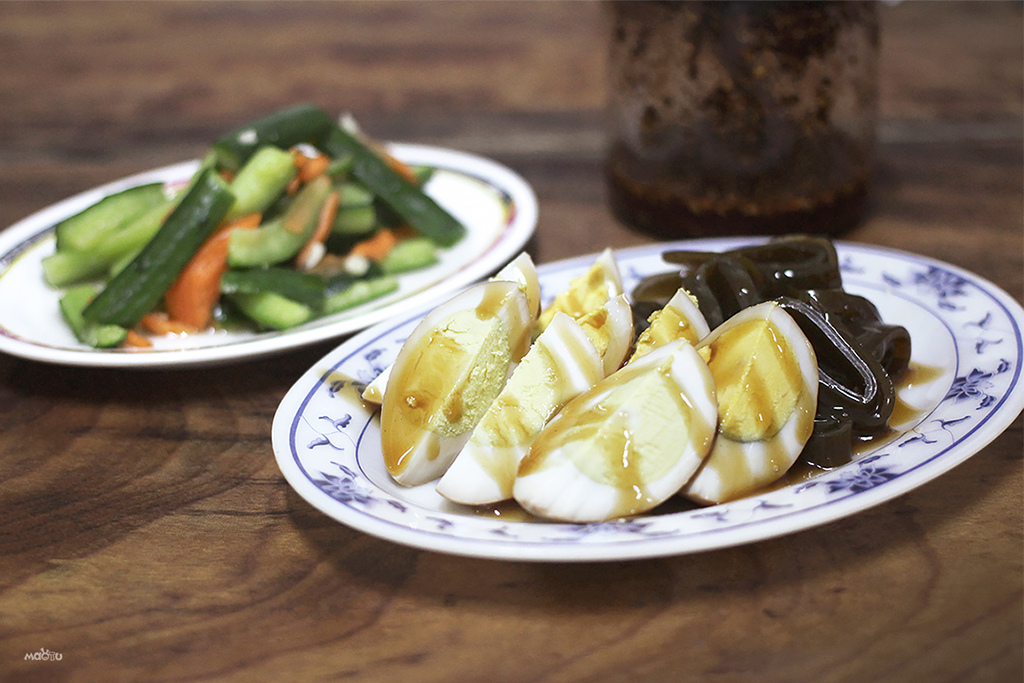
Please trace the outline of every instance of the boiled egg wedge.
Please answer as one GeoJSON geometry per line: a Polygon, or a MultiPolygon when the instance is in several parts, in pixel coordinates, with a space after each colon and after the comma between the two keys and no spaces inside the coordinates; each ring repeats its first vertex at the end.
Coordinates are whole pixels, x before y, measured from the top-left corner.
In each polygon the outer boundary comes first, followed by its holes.
{"type": "Polygon", "coordinates": [[[400,349],[390,370],[381,408],[381,437],[383,457],[389,473],[400,485],[415,486],[436,479],[444,473],[501,390],[514,368],[529,349],[533,320],[529,302],[519,285],[509,281],[491,281],[469,288],[431,311],[413,330],[400,349]]]}
{"type": "Polygon", "coordinates": [[[383,402],[383,398],[389,377],[393,366],[387,366],[369,383],[365,387],[361,395],[362,399],[372,404],[379,405],[383,402]]]}
{"type": "Polygon", "coordinates": [[[581,325],[560,311],[536,340],[510,377],[507,383],[475,428],[468,442],[437,484],[437,491],[454,502],[472,505],[492,504],[511,498],[518,465],[550,417],[568,401],[604,378],[603,362],[581,325]]]}
{"type": "MultiPolygon", "coordinates": [[[[527,299],[532,318],[536,318],[539,312],[541,301],[539,279],[535,265],[528,253],[522,252],[492,277],[490,281],[507,281],[516,283],[523,292],[527,299]]],[[[391,368],[389,365],[373,379],[365,388],[361,397],[366,401],[378,405],[382,402],[391,368]]]]}
{"type": "Polygon", "coordinates": [[[630,362],[671,341],[682,339],[695,346],[710,332],[709,325],[688,292],[681,287],[662,308],[652,313],[648,320],[650,324],[638,337],[630,362]]]}
{"type": "Polygon", "coordinates": [[[522,252],[495,274],[490,280],[495,281],[511,281],[518,285],[527,298],[532,316],[537,317],[539,313],[541,304],[541,290],[536,266],[527,252],[522,252]]]}
{"type": "Polygon", "coordinates": [[[793,318],[777,303],[768,301],[742,310],[710,333],[697,347],[714,377],[718,400],[718,434],[708,457],[694,477],[681,491],[694,501],[707,504],[726,502],[752,493],[778,479],[792,466],[812,433],[817,400],[818,374],[816,357],[813,348],[793,318]]]}
{"type": "Polygon", "coordinates": [[[525,510],[542,517],[575,522],[602,521],[646,512],[673,496],[701,465],[714,439],[718,411],[713,380],[707,366],[692,345],[680,340],[669,343],[628,364],[567,403],[539,434],[518,469],[512,496],[525,510]]]}
{"type": "Polygon", "coordinates": [[[633,344],[634,330],[632,308],[625,295],[620,295],[607,300],[603,305],[579,317],[576,321],[584,331],[597,350],[601,358],[605,377],[620,368],[633,344]]]}
{"type": "Polygon", "coordinates": [[[557,312],[562,312],[575,319],[600,308],[607,301],[623,294],[623,285],[620,271],[611,248],[604,250],[585,273],[571,280],[567,288],[558,293],[551,302],[539,315],[536,325],[536,334],[542,332],[557,312]]]}

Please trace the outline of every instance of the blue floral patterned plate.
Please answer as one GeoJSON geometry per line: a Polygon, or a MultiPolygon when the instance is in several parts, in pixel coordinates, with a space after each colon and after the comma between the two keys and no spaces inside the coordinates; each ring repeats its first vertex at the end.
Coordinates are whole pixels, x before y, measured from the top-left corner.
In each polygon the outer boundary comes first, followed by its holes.
{"type": "MultiPolygon", "coordinates": [[[[899,394],[915,416],[896,430],[897,437],[839,468],[752,497],[705,508],[676,508],[639,517],[603,523],[575,524],[536,521],[502,508],[483,511],[450,504],[430,486],[400,487],[388,476],[381,457],[378,415],[358,399],[359,390],[394,359],[404,339],[429,308],[372,327],[342,344],[306,372],[283,399],[274,420],[272,438],[277,461],[289,484],[314,507],[352,528],[405,545],[459,555],[527,561],[580,561],[615,560],[682,554],[753,542],[821,525],[890,500],[941,475],[983,448],[1015,419],[1024,406],[1021,378],[1023,309],[1008,294],[978,276],[942,262],[877,247],[837,243],[845,288],[873,300],[885,320],[907,326],[912,338],[914,365],[931,370],[899,394]]],[[[615,252],[628,290],[645,275],[672,270],[659,256],[668,248],[724,250],[752,241],[719,239],[644,246],[615,252]]],[[[550,298],[591,265],[596,255],[539,267],[543,294],[550,298]]]]}

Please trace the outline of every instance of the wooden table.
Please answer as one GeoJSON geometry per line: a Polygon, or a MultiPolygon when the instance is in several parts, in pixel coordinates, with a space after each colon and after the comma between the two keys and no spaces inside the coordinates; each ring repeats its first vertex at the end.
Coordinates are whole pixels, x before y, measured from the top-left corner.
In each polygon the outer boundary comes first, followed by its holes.
{"type": "MultiPolygon", "coordinates": [[[[287,485],[275,464],[269,438],[272,416],[286,390],[338,340],[272,358],[200,371],[129,372],[54,366],[0,357],[0,681],[275,680],[458,681],[1022,681],[1022,528],[1022,420],[966,463],[922,488],[861,514],[818,528],[751,545],[680,557],[594,564],[536,564],[469,559],[410,549],[347,529],[308,505],[287,485]],[[24,661],[42,650],[61,655],[59,661],[24,661]]],[[[443,145],[489,156],[519,171],[536,189],[542,211],[529,251],[538,263],[652,241],[618,224],[607,210],[602,173],[603,10],[592,3],[3,3],[0,12],[0,224],[4,226],[66,196],[131,173],[194,157],[218,134],[261,113],[303,100],[354,113],[371,133],[383,138],[443,145]]],[[[1020,299],[1024,286],[1022,213],[1022,16],[1020,3],[884,4],[878,185],[869,218],[848,240],[907,249],[979,272],[1020,299]]]]}

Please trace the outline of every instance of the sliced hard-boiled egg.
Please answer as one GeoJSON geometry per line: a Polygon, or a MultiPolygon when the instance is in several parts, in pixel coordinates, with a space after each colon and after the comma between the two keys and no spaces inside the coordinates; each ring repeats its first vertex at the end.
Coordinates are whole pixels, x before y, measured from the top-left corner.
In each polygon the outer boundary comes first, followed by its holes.
{"type": "Polygon", "coordinates": [[[491,279],[497,281],[509,281],[517,283],[526,296],[529,303],[532,317],[537,317],[540,311],[541,299],[539,277],[534,263],[527,252],[522,252],[495,274],[491,279]]]}
{"type": "Polygon", "coordinates": [[[690,344],[678,340],[665,345],[621,369],[567,403],[538,436],[520,465],[513,489],[514,498],[525,510],[543,517],[576,522],[598,521],[646,512],[671,497],[695,473],[713,443],[718,412],[713,381],[707,365],[690,344]]]}
{"type": "Polygon", "coordinates": [[[473,505],[493,504],[511,498],[518,465],[550,417],[568,401],[605,377],[602,362],[597,351],[579,324],[563,313],[557,313],[513,372],[504,388],[476,426],[468,442],[438,482],[437,491],[454,502],[473,505]]]}
{"type": "Polygon", "coordinates": [[[557,294],[549,305],[539,315],[536,327],[539,334],[550,322],[556,312],[563,312],[575,319],[601,307],[608,300],[623,294],[623,285],[620,272],[611,248],[604,250],[585,273],[571,280],[567,288],[557,294]]]}
{"type": "Polygon", "coordinates": [[[794,463],[813,431],[818,385],[817,361],[813,348],[793,318],[777,303],[768,301],[740,311],[709,334],[698,346],[698,352],[706,359],[715,382],[718,398],[719,430],[710,454],[695,476],[681,491],[688,497],[701,503],[720,503],[748,495],[780,478],[794,463]]]}
{"type": "Polygon", "coordinates": [[[600,307],[585,314],[576,321],[584,330],[600,355],[606,376],[616,371],[622,364],[633,342],[634,328],[632,309],[625,294],[610,298],[600,307]]]}
{"type": "Polygon", "coordinates": [[[381,408],[381,437],[384,460],[389,472],[398,483],[410,486],[421,484],[440,477],[465,443],[476,425],[503,387],[512,370],[528,350],[533,320],[527,298],[516,283],[505,281],[490,281],[470,288],[431,311],[414,329],[402,346],[391,369],[381,408]]]}
{"type": "MultiPolygon", "coordinates": [[[[536,318],[540,309],[540,287],[539,280],[535,265],[528,253],[522,252],[492,277],[490,281],[507,281],[516,283],[523,292],[527,299],[532,318],[536,318]]],[[[373,379],[365,388],[362,394],[362,398],[371,403],[379,405],[382,401],[392,366],[388,366],[373,379]]]]}
{"type": "Polygon", "coordinates": [[[378,405],[382,403],[388,380],[393,366],[387,366],[365,387],[361,395],[362,399],[370,403],[378,405]]]}
{"type": "Polygon", "coordinates": [[[662,308],[654,312],[649,318],[649,325],[638,337],[630,362],[671,341],[681,338],[694,346],[710,332],[709,326],[693,299],[685,289],[680,288],[662,308]]]}

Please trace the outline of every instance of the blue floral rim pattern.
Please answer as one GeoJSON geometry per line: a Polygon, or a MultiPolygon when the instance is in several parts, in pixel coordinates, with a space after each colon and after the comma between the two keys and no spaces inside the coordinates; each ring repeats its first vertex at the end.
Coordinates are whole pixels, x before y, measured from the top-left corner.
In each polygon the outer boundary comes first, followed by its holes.
{"type": "MultiPolygon", "coordinates": [[[[688,553],[761,540],[823,524],[892,499],[948,471],[998,436],[1024,408],[1020,374],[1024,347],[1021,330],[1024,312],[1008,294],[977,276],[950,265],[902,252],[841,242],[837,244],[845,287],[874,301],[884,318],[909,327],[914,345],[914,362],[935,368],[935,377],[909,399],[921,408],[914,423],[901,430],[898,437],[844,466],[801,482],[722,505],[595,524],[572,524],[515,521],[446,503],[429,485],[408,489],[395,485],[383,467],[376,414],[358,399],[358,392],[394,359],[402,342],[429,307],[404,319],[377,325],[341,345],[303,376],[284,399],[275,418],[273,437],[278,463],[290,484],[315,507],[349,526],[402,544],[461,555],[534,561],[612,560],[688,553]]],[[[724,250],[753,240],[719,239],[652,245],[615,252],[628,292],[643,276],[672,269],[659,256],[669,248],[724,250]]],[[[596,256],[587,256],[539,267],[543,295],[549,299],[591,264],[596,256]]]]}

